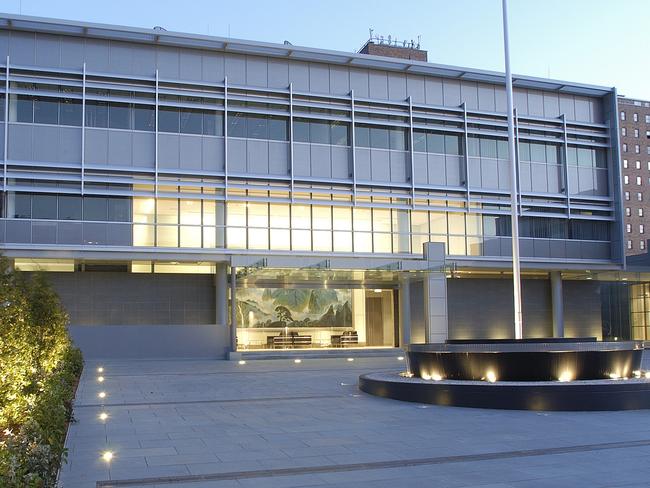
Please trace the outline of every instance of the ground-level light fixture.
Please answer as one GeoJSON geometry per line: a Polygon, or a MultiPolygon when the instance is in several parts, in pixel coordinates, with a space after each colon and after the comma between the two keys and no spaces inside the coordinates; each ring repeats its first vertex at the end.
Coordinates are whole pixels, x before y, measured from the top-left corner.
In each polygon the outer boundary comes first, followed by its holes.
{"type": "Polygon", "coordinates": [[[111,451],[106,451],[102,454],[102,458],[105,462],[109,463],[113,458],[113,452],[111,451]]]}
{"type": "Polygon", "coordinates": [[[246,363],[246,361],[244,360],[239,360],[238,363],[240,365],[245,365],[246,363]]]}
{"type": "Polygon", "coordinates": [[[495,372],[493,371],[489,371],[486,373],[486,377],[485,377],[488,382],[492,383],[496,382],[497,378],[495,372]]]}
{"type": "Polygon", "coordinates": [[[646,379],[650,379],[650,371],[646,371],[644,375],[646,379]]]}
{"type": "Polygon", "coordinates": [[[437,381],[441,381],[443,379],[441,375],[438,373],[432,373],[431,378],[432,380],[437,381]]]}
{"type": "Polygon", "coordinates": [[[102,391],[98,393],[98,397],[102,399],[106,397],[106,393],[103,391],[102,391]]]}
{"type": "Polygon", "coordinates": [[[99,415],[99,419],[103,421],[107,420],[108,416],[109,415],[105,412],[101,412],[99,415]]]}
{"type": "Polygon", "coordinates": [[[104,372],[104,368],[102,367],[98,367],[97,370],[98,373],[102,373],[104,372]]]}
{"type": "Polygon", "coordinates": [[[400,361],[403,361],[404,359],[404,357],[403,356],[399,356],[396,358],[400,361]]]}
{"type": "Polygon", "coordinates": [[[567,370],[568,371],[563,371],[558,378],[558,381],[563,382],[568,382],[572,381],[573,377],[573,376],[571,372],[567,370]]]}
{"type": "Polygon", "coordinates": [[[610,373],[609,376],[609,378],[614,380],[619,379],[620,379],[620,375],[616,373],[610,373]]]}
{"type": "Polygon", "coordinates": [[[354,358],[347,358],[348,363],[349,362],[353,362],[354,360],[354,358]]]}
{"type": "Polygon", "coordinates": [[[296,359],[295,358],[294,363],[299,364],[303,361],[300,359],[296,359]]]}
{"type": "Polygon", "coordinates": [[[103,376],[99,376],[97,379],[97,381],[101,383],[102,382],[104,381],[104,377],[103,376]]]}

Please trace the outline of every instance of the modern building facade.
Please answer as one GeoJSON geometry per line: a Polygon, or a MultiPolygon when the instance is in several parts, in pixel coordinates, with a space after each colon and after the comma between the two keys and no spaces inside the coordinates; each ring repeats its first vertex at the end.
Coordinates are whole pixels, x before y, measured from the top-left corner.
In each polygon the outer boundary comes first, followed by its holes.
{"type": "MultiPolygon", "coordinates": [[[[509,167],[504,76],[500,73],[431,64],[422,61],[178,33],[2,14],[0,35],[3,202],[0,235],[2,251],[20,270],[46,270],[70,313],[72,335],[88,355],[160,355],[221,357],[229,351],[299,348],[397,347],[412,342],[512,336],[512,306],[509,167]]],[[[611,316],[602,303],[600,273],[617,273],[624,267],[623,216],[616,89],[515,76],[517,155],[525,336],[610,336],[611,316]]]]}

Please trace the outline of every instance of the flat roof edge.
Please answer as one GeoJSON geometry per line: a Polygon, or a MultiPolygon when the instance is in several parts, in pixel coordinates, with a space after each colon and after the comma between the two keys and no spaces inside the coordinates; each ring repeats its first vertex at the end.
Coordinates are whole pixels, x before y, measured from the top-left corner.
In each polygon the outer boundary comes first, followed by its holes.
{"type": "MultiPolygon", "coordinates": [[[[0,12],[0,27],[9,30],[37,32],[153,44],[228,52],[325,63],[394,71],[410,74],[428,75],[456,79],[460,81],[475,81],[493,84],[505,84],[505,75],[501,72],[452,66],[418,61],[291,45],[162,30],[97,23],[12,14],[0,12]]],[[[604,96],[614,92],[614,87],[608,87],[521,75],[513,75],[513,86],[518,87],[562,92],[586,96],[604,96]]]]}

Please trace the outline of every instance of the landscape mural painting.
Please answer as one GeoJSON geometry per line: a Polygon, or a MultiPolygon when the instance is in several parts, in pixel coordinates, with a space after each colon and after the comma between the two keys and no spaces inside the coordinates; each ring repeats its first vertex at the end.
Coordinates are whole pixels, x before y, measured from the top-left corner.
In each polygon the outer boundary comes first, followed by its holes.
{"type": "Polygon", "coordinates": [[[237,291],[237,327],[250,328],[316,327],[352,327],[351,290],[347,289],[335,289],[277,288],[245,288],[237,291]]]}

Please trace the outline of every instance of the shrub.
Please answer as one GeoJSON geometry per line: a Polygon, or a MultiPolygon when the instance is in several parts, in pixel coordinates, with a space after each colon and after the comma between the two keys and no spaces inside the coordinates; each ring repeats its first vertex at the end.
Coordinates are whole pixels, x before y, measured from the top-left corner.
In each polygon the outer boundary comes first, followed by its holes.
{"type": "Polygon", "coordinates": [[[64,444],[67,425],[70,421],[75,388],[83,366],[80,351],[73,346],[68,336],[66,327],[68,318],[56,295],[42,274],[35,274],[29,277],[11,270],[6,259],[0,258],[0,487],[43,487],[54,486],[57,472],[66,455],[64,444]]]}

